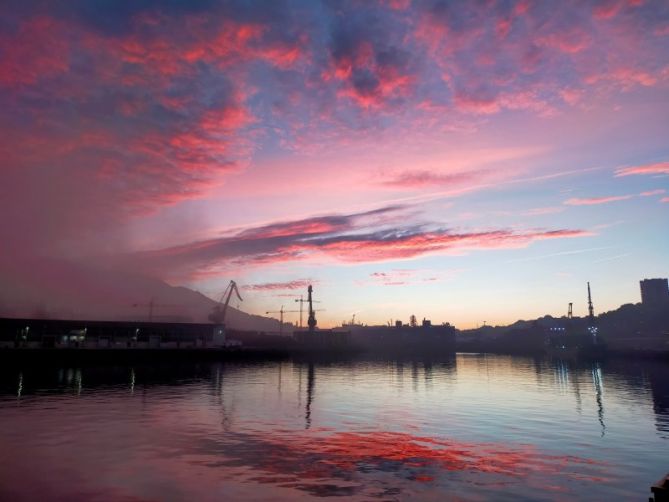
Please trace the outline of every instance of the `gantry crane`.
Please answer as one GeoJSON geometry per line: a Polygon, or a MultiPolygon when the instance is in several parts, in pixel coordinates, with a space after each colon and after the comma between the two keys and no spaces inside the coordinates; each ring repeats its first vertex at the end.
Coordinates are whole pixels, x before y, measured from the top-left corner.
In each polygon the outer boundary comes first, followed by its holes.
{"type": "Polygon", "coordinates": [[[224,325],[228,306],[233,292],[234,292],[239,300],[243,301],[236,284],[234,280],[231,280],[222,295],[218,303],[214,308],[212,312],[209,316],[210,321],[216,324],[224,325]]]}
{"type": "Polygon", "coordinates": [[[214,308],[211,314],[208,316],[210,321],[214,324],[214,328],[212,340],[214,346],[224,347],[226,344],[225,321],[227,310],[233,291],[239,300],[243,301],[236,284],[235,281],[231,280],[222,295],[218,303],[214,308]]]}

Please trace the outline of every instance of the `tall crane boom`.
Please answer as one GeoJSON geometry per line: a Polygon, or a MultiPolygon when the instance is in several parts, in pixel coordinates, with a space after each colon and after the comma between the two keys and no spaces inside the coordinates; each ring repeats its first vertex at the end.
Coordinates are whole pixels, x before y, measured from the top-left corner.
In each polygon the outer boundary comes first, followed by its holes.
{"type": "MultiPolygon", "coordinates": [[[[295,302],[299,302],[300,304],[300,308],[299,313],[300,311],[300,316],[299,327],[302,328],[303,326],[302,320],[303,316],[302,315],[303,309],[303,305],[304,303],[308,303],[308,300],[304,300],[302,294],[299,299],[295,299],[295,302]]],[[[312,300],[312,303],[320,303],[320,301],[314,300],[312,300]]]]}
{"type": "Polygon", "coordinates": [[[212,313],[209,316],[209,320],[217,324],[224,324],[228,306],[233,292],[234,292],[239,300],[244,301],[240,294],[235,281],[231,280],[223,293],[219,302],[214,308],[212,313]]]}
{"type": "Polygon", "coordinates": [[[312,296],[313,290],[312,285],[308,285],[308,297],[309,315],[307,323],[308,324],[309,332],[313,333],[317,324],[316,318],[315,316],[315,312],[313,308],[313,301],[312,296]]]}

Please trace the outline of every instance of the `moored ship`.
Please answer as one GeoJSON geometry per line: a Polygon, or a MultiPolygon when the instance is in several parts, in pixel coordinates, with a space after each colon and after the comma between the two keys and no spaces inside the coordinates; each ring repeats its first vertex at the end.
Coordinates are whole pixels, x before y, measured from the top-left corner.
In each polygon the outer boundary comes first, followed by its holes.
{"type": "Polygon", "coordinates": [[[296,342],[298,351],[332,353],[352,352],[391,356],[428,356],[453,353],[455,349],[455,327],[447,323],[439,326],[434,326],[425,318],[419,326],[414,315],[409,325],[396,320],[395,324],[372,326],[357,324],[353,321],[338,328],[322,330],[316,327],[317,323],[313,306],[313,289],[311,284],[308,288],[308,297],[307,301],[309,310],[308,329],[295,330],[293,337],[296,342]]]}
{"type": "Polygon", "coordinates": [[[451,353],[455,351],[455,328],[449,324],[435,326],[425,319],[420,325],[410,324],[403,324],[399,321],[393,326],[365,326],[357,325],[349,326],[351,334],[351,343],[366,352],[373,352],[382,354],[413,355],[436,355],[446,353],[451,353]]]}

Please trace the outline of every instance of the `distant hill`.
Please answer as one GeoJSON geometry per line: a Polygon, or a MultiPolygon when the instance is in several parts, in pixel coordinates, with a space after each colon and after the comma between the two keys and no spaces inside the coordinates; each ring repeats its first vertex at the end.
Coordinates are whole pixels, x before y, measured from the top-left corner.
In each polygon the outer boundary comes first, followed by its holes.
{"type": "MultiPolygon", "coordinates": [[[[597,316],[595,322],[601,334],[608,338],[621,338],[633,336],[654,336],[669,332],[669,306],[649,306],[639,303],[635,304],[625,304],[614,310],[602,313],[597,316]]],[[[462,330],[457,333],[464,339],[474,336],[483,339],[493,339],[527,330],[542,334],[546,328],[570,326],[574,329],[585,331],[590,323],[588,317],[575,317],[570,321],[565,316],[558,318],[547,315],[534,320],[519,320],[507,326],[486,326],[475,329],[462,330]]]]}
{"type": "MultiPolygon", "coordinates": [[[[21,273],[6,269],[0,270],[0,316],[11,317],[39,317],[59,319],[132,320],[148,320],[151,300],[153,300],[152,320],[170,322],[209,322],[208,317],[217,302],[200,293],[184,287],[176,287],[159,280],[116,270],[45,259],[28,266],[20,267],[21,273]]],[[[278,320],[261,316],[248,314],[229,306],[226,323],[231,329],[257,331],[278,331],[278,320]]]]}

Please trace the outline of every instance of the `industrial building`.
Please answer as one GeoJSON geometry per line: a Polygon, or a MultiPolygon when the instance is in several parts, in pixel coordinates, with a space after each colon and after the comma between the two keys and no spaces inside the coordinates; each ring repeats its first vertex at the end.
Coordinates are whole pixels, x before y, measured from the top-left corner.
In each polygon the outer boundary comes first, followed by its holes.
{"type": "Polygon", "coordinates": [[[65,320],[0,318],[0,348],[20,347],[25,348],[89,348],[93,349],[108,348],[203,348],[215,346],[216,329],[220,326],[211,324],[173,323],[117,321],[65,320]]]}
{"type": "Polygon", "coordinates": [[[641,296],[643,305],[652,306],[665,305],[669,305],[669,282],[667,278],[655,278],[651,279],[645,279],[640,281],[641,296]]]}

